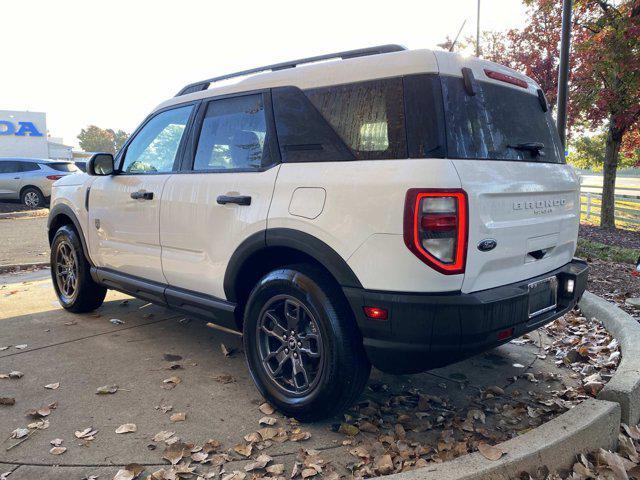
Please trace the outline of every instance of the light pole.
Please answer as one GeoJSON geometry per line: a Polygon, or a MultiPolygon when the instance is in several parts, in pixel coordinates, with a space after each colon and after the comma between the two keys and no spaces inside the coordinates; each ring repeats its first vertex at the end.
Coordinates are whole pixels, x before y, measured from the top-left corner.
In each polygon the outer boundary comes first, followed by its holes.
{"type": "Polygon", "coordinates": [[[566,150],[566,132],[567,114],[568,92],[569,62],[570,58],[571,27],[572,5],[572,0],[563,0],[562,27],[560,53],[557,99],[557,126],[559,135],[564,149],[566,150]]]}
{"type": "Polygon", "coordinates": [[[477,0],[477,10],[476,41],[476,57],[480,57],[480,10],[481,0],[477,0]]]}

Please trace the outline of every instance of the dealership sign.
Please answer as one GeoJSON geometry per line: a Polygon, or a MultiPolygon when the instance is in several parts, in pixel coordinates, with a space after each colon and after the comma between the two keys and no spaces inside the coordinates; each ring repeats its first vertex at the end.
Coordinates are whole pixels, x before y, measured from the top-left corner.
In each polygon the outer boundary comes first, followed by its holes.
{"type": "Polygon", "coordinates": [[[20,121],[15,123],[10,121],[0,120],[0,136],[24,136],[41,137],[44,135],[38,129],[33,122],[25,121],[20,121]]]}

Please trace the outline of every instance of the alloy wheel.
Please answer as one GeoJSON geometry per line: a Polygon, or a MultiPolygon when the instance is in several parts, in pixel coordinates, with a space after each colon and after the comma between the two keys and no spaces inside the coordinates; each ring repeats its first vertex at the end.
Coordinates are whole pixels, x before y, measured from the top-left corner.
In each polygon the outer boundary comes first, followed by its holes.
{"type": "Polygon", "coordinates": [[[313,390],[321,376],[323,360],[323,345],[321,333],[316,318],[302,302],[290,295],[278,295],[267,302],[261,312],[257,327],[258,351],[265,371],[275,385],[289,395],[303,396],[313,390]]]}
{"type": "Polygon", "coordinates": [[[38,194],[33,191],[29,191],[25,194],[24,198],[24,202],[27,207],[33,208],[38,207],[40,203],[40,199],[38,194]]]}
{"type": "Polygon", "coordinates": [[[74,298],[77,292],[78,282],[78,262],[75,250],[69,242],[65,241],[61,241],[57,246],[55,261],[55,272],[58,289],[60,296],[65,303],[71,302],[74,298]]]}

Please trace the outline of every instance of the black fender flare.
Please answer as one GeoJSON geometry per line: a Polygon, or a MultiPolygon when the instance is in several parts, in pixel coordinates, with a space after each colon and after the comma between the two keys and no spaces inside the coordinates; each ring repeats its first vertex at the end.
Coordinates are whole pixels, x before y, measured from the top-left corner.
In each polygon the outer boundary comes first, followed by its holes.
{"type": "Polygon", "coordinates": [[[85,236],[79,221],[75,213],[68,205],[62,204],[56,204],[50,211],[48,218],[47,225],[49,244],[51,245],[55,232],[50,231],[55,223],[56,218],[62,215],[68,217],[72,222],[74,227],[78,233],[85,257],[93,267],[93,264],[90,258],[85,236]]]}
{"type": "Polygon", "coordinates": [[[273,228],[254,233],[243,241],[237,248],[231,257],[228,263],[223,284],[226,298],[231,301],[237,301],[236,287],[236,278],[248,259],[263,250],[275,247],[284,247],[299,251],[311,257],[324,266],[342,287],[362,288],[360,281],[344,259],[332,248],[321,240],[307,233],[292,229],[284,228],[273,228]]]}

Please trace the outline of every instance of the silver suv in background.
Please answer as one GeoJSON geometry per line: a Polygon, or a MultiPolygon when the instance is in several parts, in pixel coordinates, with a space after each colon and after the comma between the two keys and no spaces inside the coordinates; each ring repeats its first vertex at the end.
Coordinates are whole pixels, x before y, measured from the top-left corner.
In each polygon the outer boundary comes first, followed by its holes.
{"type": "Polygon", "coordinates": [[[41,159],[19,158],[0,158],[0,200],[20,200],[21,203],[30,208],[43,208],[51,195],[51,187],[54,182],[64,176],[80,172],[73,162],[41,159]]]}

